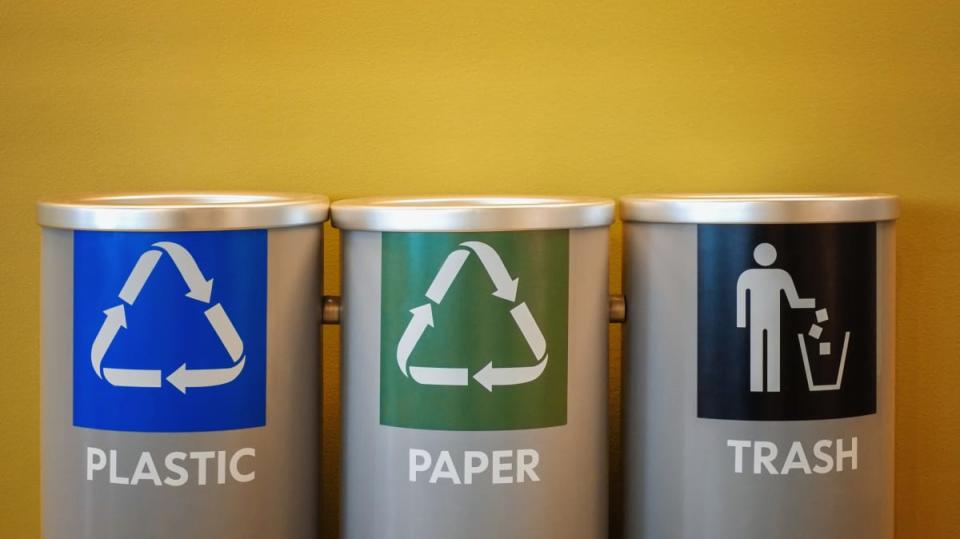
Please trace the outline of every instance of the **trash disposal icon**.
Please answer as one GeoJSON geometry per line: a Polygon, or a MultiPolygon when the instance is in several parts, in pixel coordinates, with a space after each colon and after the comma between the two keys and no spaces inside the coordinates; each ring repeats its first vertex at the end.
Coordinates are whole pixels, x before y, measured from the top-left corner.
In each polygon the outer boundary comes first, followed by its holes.
{"type": "MultiPolygon", "coordinates": [[[[840,389],[843,379],[847,353],[851,332],[846,330],[844,336],[837,375],[833,383],[818,384],[814,382],[804,334],[800,333],[797,334],[803,362],[807,384],[810,391],[835,391],[840,389]]],[[[819,355],[825,357],[831,355],[831,343],[827,341],[820,341],[823,330],[821,325],[829,319],[828,311],[825,307],[816,311],[816,322],[812,323],[807,335],[818,342],[819,355]]]]}
{"type": "MultiPolygon", "coordinates": [[[[154,269],[165,252],[173,262],[189,289],[185,296],[203,305],[210,305],[214,281],[205,277],[191,253],[179,243],[162,241],[152,244],[157,249],[150,249],[142,253],[118,294],[120,303],[103,311],[106,316],[93,342],[90,353],[91,364],[96,375],[114,386],[144,388],[162,388],[163,375],[160,369],[104,367],[103,362],[111,345],[122,329],[127,329],[126,306],[132,307],[154,269]]],[[[185,362],[166,377],[167,382],[184,394],[191,388],[211,387],[227,384],[236,379],[243,369],[245,361],[243,341],[221,304],[217,303],[206,308],[203,313],[234,363],[230,367],[205,369],[190,369],[185,362]]]]}
{"type": "MultiPolygon", "coordinates": [[[[753,252],[753,259],[759,267],[744,270],[737,279],[736,310],[738,328],[750,328],[750,392],[781,392],[781,359],[780,355],[781,295],[785,296],[791,309],[813,309],[816,305],[816,298],[800,298],[792,274],[784,269],[771,267],[778,255],[776,248],[767,242],[757,244],[753,252]]],[[[815,383],[803,333],[797,333],[808,391],[835,391],[841,389],[850,335],[848,330],[844,337],[837,376],[833,383],[819,384],[815,383]]],[[[826,307],[815,311],[816,321],[811,326],[807,334],[816,341],[820,339],[823,329],[820,325],[829,319],[826,307]]],[[[819,355],[825,357],[831,354],[831,342],[819,342],[819,355]]]]}
{"type": "MultiPolygon", "coordinates": [[[[397,345],[397,364],[404,375],[423,385],[458,386],[468,386],[470,373],[466,367],[425,367],[408,365],[409,358],[428,327],[434,327],[433,304],[440,304],[472,252],[477,256],[495,287],[492,295],[510,304],[515,304],[520,278],[513,278],[496,250],[486,243],[478,241],[466,241],[446,257],[425,294],[428,301],[410,310],[412,316],[397,345]]],[[[510,313],[533,354],[536,363],[530,366],[516,367],[495,367],[492,360],[473,375],[473,379],[488,391],[493,391],[494,387],[524,384],[536,380],[545,370],[549,357],[546,350],[546,340],[525,301],[510,307],[510,313]]]]}

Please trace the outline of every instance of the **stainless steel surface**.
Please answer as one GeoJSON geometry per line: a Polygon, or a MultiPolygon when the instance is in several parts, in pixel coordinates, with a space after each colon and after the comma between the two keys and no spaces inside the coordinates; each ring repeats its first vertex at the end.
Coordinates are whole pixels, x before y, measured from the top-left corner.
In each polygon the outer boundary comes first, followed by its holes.
{"type": "Polygon", "coordinates": [[[484,231],[585,228],[611,225],[614,217],[614,201],[605,198],[554,196],[507,196],[378,197],[342,200],[334,203],[332,209],[334,227],[350,230],[422,232],[427,231],[484,231]]]}
{"type": "Polygon", "coordinates": [[[892,538],[894,527],[894,444],[895,222],[877,223],[876,299],[877,309],[876,414],[820,420],[788,421],[727,420],[698,417],[698,404],[698,271],[704,271],[698,260],[698,228],[696,224],[629,223],[624,226],[624,291],[631,312],[624,327],[623,390],[623,460],[624,538],[663,537],[694,539],[709,537],[845,538],[850,537],[892,538]],[[798,444],[806,449],[823,440],[836,443],[858,439],[857,466],[851,471],[835,472],[757,474],[757,453],[745,455],[742,471],[735,470],[730,441],[753,441],[780,448],[780,460],[798,444]]]}
{"type": "Polygon", "coordinates": [[[778,223],[874,222],[896,219],[899,213],[899,197],[887,194],[832,194],[793,194],[656,194],[623,196],[620,200],[622,221],[629,222],[703,223],[749,223],[753,224],[778,223]]]}
{"type": "Polygon", "coordinates": [[[321,270],[321,230],[317,227],[298,227],[269,231],[268,263],[266,421],[264,427],[202,432],[133,432],[79,428],[73,425],[74,396],[73,341],[74,322],[74,233],[66,230],[44,229],[42,249],[42,420],[41,437],[43,537],[51,539],[202,538],[223,537],[251,539],[269,537],[312,538],[319,533],[320,372],[317,306],[321,270]],[[116,451],[116,468],[129,476],[142,453],[154,455],[158,469],[164,470],[164,454],[223,451],[230,455],[243,448],[255,449],[255,458],[245,458],[244,469],[255,472],[252,482],[218,484],[217,467],[210,463],[207,484],[198,484],[196,478],[181,486],[157,486],[148,480],[136,485],[108,483],[105,471],[92,480],[85,473],[85,452],[89,446],[116,451]]]}
{"type": "Polygon", "coordinates": [[[342,329],[342,397],[343,419],[341,535],[344,539],[534,538],[599,539],[608,537],[607,476],[607,346],[608,230],[597,228],[570,232],[569,361],[568,417],[565,425],[548,428],[484,431],[429,430],[381,425],[380,418],[380,323],[382,312],[381,233],[350,230],[342,236],[344,314],[342,329]],[[515,448],[533,448],[539,452],[538,482],[495,484],[476,482],[472,484],[413,482],[409,481],[407,455],[409,447],[461,456],[466,451],[489,452],[515,448]]]}
{"type": "Polygon", "coordinates": [[[326,221],[329,211],[329,199],[323,195],[270,193],[186,193],[173,193],[100,195],[74,198],[41,200],[38,204],[38,223],[45,227],[81,230],[156,231],[178,231],[271,228],[314,224],[326,221]]]}

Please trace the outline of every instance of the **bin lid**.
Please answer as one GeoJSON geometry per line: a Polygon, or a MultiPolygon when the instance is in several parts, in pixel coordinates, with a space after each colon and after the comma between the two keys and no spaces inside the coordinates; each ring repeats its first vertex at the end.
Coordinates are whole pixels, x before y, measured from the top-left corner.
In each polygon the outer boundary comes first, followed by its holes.
{"type": "Polygon", "coordinates": [[[438,196],[361,198],[337,201],[332,204],[332,220],[335,227],[350,230],[421,232],[439,231],[510,231],[544,229],[563,229],[608,226],[613,222],[615,203],[610,199],[597,197],[517,195],[483,196],[438,196]]]}
{"type": "Polygon", "coordinates": [[[329,210],[329,199],[323,195],[305,194],[224,192],[220,193],[186,192],[170,193],[100,195],[62,199],[46,199],[38,202],[38,221],[41,226],[68,229],[125,231],[180,231],[246,229],[284,227],[321,223],[327,219],[329,210]]]}
{"type": "Polygon", "coordinates": [[[875,193],[854,194],[842,193],[772,194],[650,194],[625,196],[620,199],[622,220],[629,222],[763,224],[868,222],[894,220],[899,216],[899,200],[895,195],[875,193]]]}

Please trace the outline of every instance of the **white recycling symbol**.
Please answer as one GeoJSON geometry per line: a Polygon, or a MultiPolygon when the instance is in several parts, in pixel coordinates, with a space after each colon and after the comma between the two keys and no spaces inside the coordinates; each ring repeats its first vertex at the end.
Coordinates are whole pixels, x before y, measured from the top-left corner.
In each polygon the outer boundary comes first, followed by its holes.
{"type": "MultiPolygon", "coordinates": [[[[169,255],[189,288],[186,296],[202,304],[209,304],[213,287],[213,279],[206,279],[190,252],[178,243],[163,241],[151,245],[159,249],[149,249],[141,255],[119,293],[120,304],[103,311],[106,317],[93,342],[90,356],[93,369],[97,376],[118,387],[161,388],[163,377],[160,369],[137,369],[102,367],[103,359],[120,329],[127,327],[124,303],[132,307],[148,278],[164,253],[169,255]]],[[[216,303],[203,312],[233,361],[233,365],[225,368],[201,369],[189,369],[184,361],[174,372],[165,377],[167,381],[184,395],[188,388],[210,387],[226,384],[237,378],[244,367],[243,343],[229,317],[220,303],[216,303]]]]}
{"type": "MultiPolygon", "coordinates": [[[[402,373],[420,384],[448,386],[468,386],[470,373],[466,367],[423,367],[407,365],[410,355],[428,327],[434,327],[432,304],[440,304],[472,251],[479,259],[496,288],[492,295],[510,303],[515,303],[520,278],[512,278],[496,250],[489,245],[479,241],[466,241],[447,256],[424,295],[429,301],[410,310],[413,316],[402,335],[397,346],[397,362],[402,373]]],[[[534,365],[522,367],[495,367],[491,361],[473,375],[473,379],[490,392],[496,386],[506,386],[524,384],[536,380],[544,371],[548,362],[545,338],[525,302],[521,302],[510,309],[510,313],[530,348],[536,361],[534,365]]]]}

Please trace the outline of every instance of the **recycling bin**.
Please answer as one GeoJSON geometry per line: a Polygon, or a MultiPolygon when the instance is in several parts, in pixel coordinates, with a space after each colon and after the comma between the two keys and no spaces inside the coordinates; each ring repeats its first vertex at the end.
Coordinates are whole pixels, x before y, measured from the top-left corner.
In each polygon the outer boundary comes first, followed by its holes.
{"type": "Polygon", "coordinates": [[[341,532],[343,538],[516,538],[543,537],[599,538],[607,535],[607,383],[608,229],[613,217],[613,202],[606,199],[566,197],[454,197],[378,198],[337,201],[332,206],[333,224],[342,230],[342,479],[341,532]]]}
{"type": "Polygon", "coordinates": [[[42,234],[42,479],[43,535],[48,538],[215,537],[314,537],[318,534],[320,381],[317,308],[321,295],[321,224],[328,216],[328,200],[320,195],[226,194],[149,194],[42,201],[37,205],[42,234]]]}
{"type": "Polygon", "coordinates": [[[624,233],[624,282],[627,313],[623,385],[624,525],[626,537],[726,538],[893,537],[894,521],[894,276],[896,197],[885,195],[664,195],[621,198],[624,233]]]}

